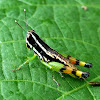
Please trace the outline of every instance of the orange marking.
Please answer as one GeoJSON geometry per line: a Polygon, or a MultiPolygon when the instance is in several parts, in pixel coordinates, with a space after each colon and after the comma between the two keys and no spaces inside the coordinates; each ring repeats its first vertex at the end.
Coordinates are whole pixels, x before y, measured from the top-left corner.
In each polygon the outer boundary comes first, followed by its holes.
{"type": "Polygon", "coordinates": [[[74,57],[70,57],[69,60],[71,63],[76,64],[76,59],[74,57]]]}
{"type": "Polygon", "coordinates": [[[64,69],[63,72],[63,73],[72,74],[73,69],[72,68],[67,66],[65,71],[64,69]]]}

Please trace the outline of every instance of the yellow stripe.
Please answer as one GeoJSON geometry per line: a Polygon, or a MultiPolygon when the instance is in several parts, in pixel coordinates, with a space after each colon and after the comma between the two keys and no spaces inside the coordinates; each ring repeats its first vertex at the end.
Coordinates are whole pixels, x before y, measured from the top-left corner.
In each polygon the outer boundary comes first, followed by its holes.
{"type": "Polygon", "coordinates": [[[80,77],[81,79],[82,75],[82,71],[77,70],[76,73],[76,75],[80,77]]]}
{"type": "Polygon", "coordinates": [[[81,61],[79,63],[80,66],[85,66],[85,62],[81,61]]]}

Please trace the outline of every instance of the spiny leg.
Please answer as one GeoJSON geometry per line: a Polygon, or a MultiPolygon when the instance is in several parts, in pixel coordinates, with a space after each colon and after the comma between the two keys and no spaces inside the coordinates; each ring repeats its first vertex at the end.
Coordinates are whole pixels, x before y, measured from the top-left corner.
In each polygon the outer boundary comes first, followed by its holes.
{"type": "Polygon", "coordinates": [[[61,72],[58,73],[61,75],[59,76],[64,77],[64,74],[63,76],[61,72]]]}
{"type": "Polygon", "coordinates": [[[52,76],[53,80],[57,85],[58,87],[59,85],[59,84],[55,78],[53,74],[54,72],[52,69],[52,76]]]}
{"type": "Polygon", "coordinates": [[[62,66],[64,67],[60,69],[60,72],[69,74],[69,75],[80,78],[85,79],[88,77],[89,77],[89,72],[83,72],[77,69],[75,69],[71,67],[67,66],[62,66]]]}
{"type": "Polygon", "coordinates": [[[57,85],[58,87],[59,85],[59,84],[53,76],[53,80],[57,85]]]}
{"type": "Polygon", "coordinates": [[[68,54],[67,59],[73,64],[83,66],[88,68],[92,67],[92,63],[88,63],[78,60],[75,58],[69,55],[68,54]]]}

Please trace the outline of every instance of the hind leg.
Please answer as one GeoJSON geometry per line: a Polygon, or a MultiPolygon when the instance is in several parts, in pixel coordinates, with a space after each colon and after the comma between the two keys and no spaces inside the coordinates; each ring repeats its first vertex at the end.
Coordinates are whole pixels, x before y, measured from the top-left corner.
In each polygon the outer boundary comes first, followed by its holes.
{"type": "Polygon", "coordinates": [[[67,59],[73,64],[78,65],[89,68],[92,67],[92,63],[88,63],[78,60],[75,58],[69,55],[68,54],[67,59]]]}
{"type": "Polygon", "coordinates": [[[64,67],[60,69],[60,72],[68,74],[74,77],[82,78],[83,79],[87,79],[85,78],[89,77],[90,73],[89,75],[89,72],[83,72],[78,69],[75,69],[71,67],[67,66],[62,66],[64,67]]]}

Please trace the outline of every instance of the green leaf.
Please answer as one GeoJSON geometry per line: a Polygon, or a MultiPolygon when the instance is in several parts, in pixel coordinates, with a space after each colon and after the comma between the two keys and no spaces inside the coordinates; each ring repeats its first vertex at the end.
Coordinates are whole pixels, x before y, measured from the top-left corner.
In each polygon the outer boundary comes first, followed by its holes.
{"type": "Polygon", "coordinates": [[[0,100],[14,100],[12,99],[19,100],[26,100],[24,99],[31,100],[56,100],[54,99],[63,100],[87,100],[88,97],[91,100],[100,100],[100,87],[93,87],[88,85],[87,82],[92,81],[100,81],[100,63],[99,65],[100,59],[100,4],[99,0],[93,0],[95,1],[87,0],[32,0],[1,0],[0,3],[0,100]],[[65,77],[63,78],[56,72],[52,73],[52,70],[47,68],[39,61],[38,56],[31,60],[34,55],[33,51],[28,50],[26,47],[26,41],[25,43],[26,33],[14,22],[15,18],[21,26],[26,30],[25,17],[23,9],[25,8],[27,12],[27,18],[28,30],[34,29],[37,33],[49,46],[57,51],[62,54],[66,55],[68,54],[81,60],[87,62],[93,63],[93,67],[89,69],[78,66],[79,69],[83,71],[90,72],[90,77],[86,81],[73,78],[73,77],[64,74],[65,77]],[[18,71],[12,72],[12,70],[24,63],[28,58],[28,63],[23,65],[23,67],[18,71]],[[60,85],[59,87],[52,79],[52,74],[60,85]],[[87,9],[86,10],[81,7],[86,5],[87,9]]]}

